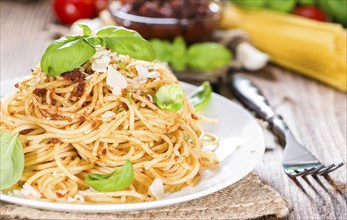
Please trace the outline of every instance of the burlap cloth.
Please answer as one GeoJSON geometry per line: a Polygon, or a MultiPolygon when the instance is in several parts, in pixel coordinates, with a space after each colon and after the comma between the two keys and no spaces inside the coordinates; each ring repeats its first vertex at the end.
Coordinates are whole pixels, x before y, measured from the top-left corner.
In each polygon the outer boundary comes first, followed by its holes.
{"type": "Polygon", "coordinates": [[[97,214],[75,213],[48,211],[25,207],[2,202],[0,210],[1,218],[18,219],[100,219],[104,220],[111,219],[201,219],[242,219],[255,218],[267,215],[272,215],[278,217],[285,217],[289,211],[288,204],[275,190],[261,182],[259,178],[255,173],[251,173],[241,180],[225,189],[215,193],[196,200],[162,208],[139,211],[105,214],[97,214]]]}

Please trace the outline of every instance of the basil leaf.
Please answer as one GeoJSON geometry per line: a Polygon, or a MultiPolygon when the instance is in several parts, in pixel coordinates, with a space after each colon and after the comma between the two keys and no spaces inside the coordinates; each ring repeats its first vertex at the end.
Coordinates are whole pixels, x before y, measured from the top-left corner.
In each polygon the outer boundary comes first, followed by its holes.
{"type": "Polygon", "coordinates": [[[76,25],[83,29],[83,32],[84,36],[88,36],[92,35],[92,31],[87,25],[79,23],[76,23],[76,25]]]}
{"type": "Polygon", "coordinates": [[[153,47],[151,43],[144,39],[138,32],[121,27],[106,27],[99,30],[96,34],[96,36],[101,37],[106,41],[106,47],[117,53],[131,56],[132,58],[151,61],[155,59],[155,52],[153,47]]]}
{"type": "Polygon", "coordinates": [[[286,12],[288,13],[292,11],[295,7],[297,2],[296,1],[296,0],[280,0],[275,1],[266,1],[266,5],[269,9],[282,12],[286,12]]]}
{"type": "Polygon", "coordinates": [[[172,54],[171,65],[174,70],[178,72],[181,72],[185,70],[186,69],[187,57],[187,47],[185,41],[182,37],[176,37],[173,42],[172,47],[172,54]]]}
{"type": "Polygon", "coordinates": [[[264,8],[266,4],[267,0],[232,0],[232,2],[242,7],[249,8],[264,8]]]}
{"type": "Polygon", "coordinates": [[[0,169],[0,190],[9,188],[18,182],[18,181],[22,175],[24,168],[24,155],[23,148],[18,138],[18,134],[13,134],[9,132],[4,132],[0,134],[0,150],[1,154],[0,169]]]}
{"type": "Polygon", "coordinates": [[[306,5],[314,5],[315,4],[315,0],[299,0],[297,1],[299,4],[306,5]]]}
{"type": "Polygon", "coordinates": [[[103,38],[95,36],[88,36],[90,37],[86,37],[85,40],[91,45],[95,47],[100,46],[100,47],[104,47],[106,44],[105,40],[103,38]]]}
{"type": "Polygon", "coordinates": [[[166,40],[153,39],[150,41],[155,50],[156,55],[156,59],[161,61],[169,63],[171,61],[172,47],[170,42],[166,40]]]}
{"type": "Polygon", "coordinates": [[[189,65],[191,69],[205,71],[214,69],[227,65],[230,61],[232,57],[231,53],[228,49],[221,45],[217,43],[209,42],[205,43],[198,43],[194,44],[189,48],[188,53],[188,65],[189,65]]]}
{"type": "Polygon", "coordinates": [[[90,174],[85,178],[85,182],[94,189],[100,192],[107,192],[118,191],[122,190],[126,188],[133,182],[134,178],[134,172],[132,164],[130,160],[126,160],[125,165],[116,169],[115,171],[109,174],[104,175],[100,174],[90,174]]]}
{"type": "Polygon", "coordinates": [[[211,99],[212,89],[210,83],[207,81],[205,81],[195,90],[189,95],[189,101],[192,106],[194,106],[194,107],[196,111],[200,111],[204,108],[209,104],[211,99]]]}
{"type": "Polygon", "coordinates": [[[154,98],[154,100],[158,107],[164,110],[170,111],[171,112],[175,112],[179,111],[182,107],[184,103],[184,92],[180,85],[175,84],[177,85],[168,85],[160,87],[154,98]]]}
{"type": "Polygon", "coordinates": [[[41,60],[41,67],[42,71],[51,76],[56,76],[68,71],[72,70],[86,62],[90,57],[94,55],[96,51],[94,47],[89,44],[82,36],[67,36],[59,39],[51,43],[45,52],[41,60]]]}

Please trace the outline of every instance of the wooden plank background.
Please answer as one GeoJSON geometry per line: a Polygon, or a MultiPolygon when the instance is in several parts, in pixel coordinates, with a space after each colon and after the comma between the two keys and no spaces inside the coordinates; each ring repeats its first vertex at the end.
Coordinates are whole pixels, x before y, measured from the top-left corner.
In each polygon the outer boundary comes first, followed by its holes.
{"type": "MultiPolygon", "coordinates": [[[[247,74],[263,91],[277,111],[284,117],[298,139],[302,142],[324,163],[338,163],[342,161],[346,164],[347,158],[346,146],[347,130],[347,95],[319,83],[273,65],[270,65],[261,72],[247,74]]],[[[281,159],[283,150],[277,143],[272,134],[265,129],[266,124],[261,122],[263,125],[267,143],[267,151],[263,160],[256,169],[262,180],[280,192],[283,197],[287,199],[293,210],[287,219],[347,219],[347,207],[346,203],[347,197],[347,166],[345,165],[325,178],[321,177],[315,178],[311,177],[299,178],[295,181],[288,178],[284,173],[281,166],[281,159]]],[[[48,30],[50,23],[55,22],[51,13],[49,1],[23,2],[1,0],[0,5],[0,18],[1,38],[0,42],[1,52],[0,56],[1,80],[9,79],[13,77],[26,75],[30,73],[30,69],[38,63],[46,47],[51,40],[48,30]]],[[[226,87],[221,90],[223,95],[232,98],[226,87]]]]}

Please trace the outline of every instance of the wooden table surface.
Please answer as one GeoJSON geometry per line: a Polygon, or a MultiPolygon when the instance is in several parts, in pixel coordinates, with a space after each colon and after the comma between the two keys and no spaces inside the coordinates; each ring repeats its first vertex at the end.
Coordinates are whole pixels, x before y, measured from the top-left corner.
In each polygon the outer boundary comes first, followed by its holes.
{"type": "MultiPolygon", "coordinates": [[[[270,65],[261,72],[249,74],[248,75],[263,91],[278,113],[282,114],[298,139],[302,142],[323,162],[328,163],[333,162],[338,163],[342,161],[346,164],[347,156],[346,148],[347,100],[347,95],[312,80],[275,66],[270,65]]],[[[271,133],[264,129],[268,149],[263,160],[256,169],[262,180],[277,190],[288,201],[292,209],[287,219],[347,219],[347,207],[346,203],[347,197],[347,166],[345,165],[327,177],[323,177],[292,180],[285,175],[281,167],[282,147],[277,144],[275,139],[271,133]]],[[[30,74],[30,69],[38,63],[51,38],[48,27],[54,20],[50,7],[49,1],[40,1],[27,3],[15,1],[0,1],[1,14],[1,57],[0,61],[1,71],[1,81],[15,77],[30,74]]],[[[221,94],[230,97],[228,90],[224,89],[221,94]]]]}

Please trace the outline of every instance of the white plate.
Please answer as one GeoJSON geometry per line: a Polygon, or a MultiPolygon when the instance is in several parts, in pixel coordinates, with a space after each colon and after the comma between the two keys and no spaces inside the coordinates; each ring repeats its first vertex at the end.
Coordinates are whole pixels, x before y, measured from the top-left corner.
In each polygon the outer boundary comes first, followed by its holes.
{"type": "MultiPolygon", "coordinates": [[[[254,169],[263,156],[265,148],[263,134],[261,128],[253,116],[238,105],[227,99],[217,94],[213,94],[211,102],[207,108],[203,110],[204,115],[219,119],[219,123],[214,125],[205,125],[205,129],[219,136],[221,140],[221,144],[216,153],[220,160],[219,168],[203,171],[201,181],[194,187],[190,188],[186,188],[178,192],[171,194],[160,200],[148,202],[129,204],[104,204],[88,205],[61,203],[55,203],[32,200],[1,194],[0,199],[7,202],[38,208],[52,210],[82,212],[91,213],[95,212],[102,213],[124,211],[139,210],[155,208],[171,205],[199,198],[205,196],[229,186],[244,177],[254,169]],[[236,147],[235,143],[243,144],[239,147],[236,147]]],[[[8,80],[1,82],[1,95],[9,94],[15,91],[14,85],[19,79],[8,80]]],[[[182,86],[188,93],[196,87],[182,82],[182,86]]]]}

